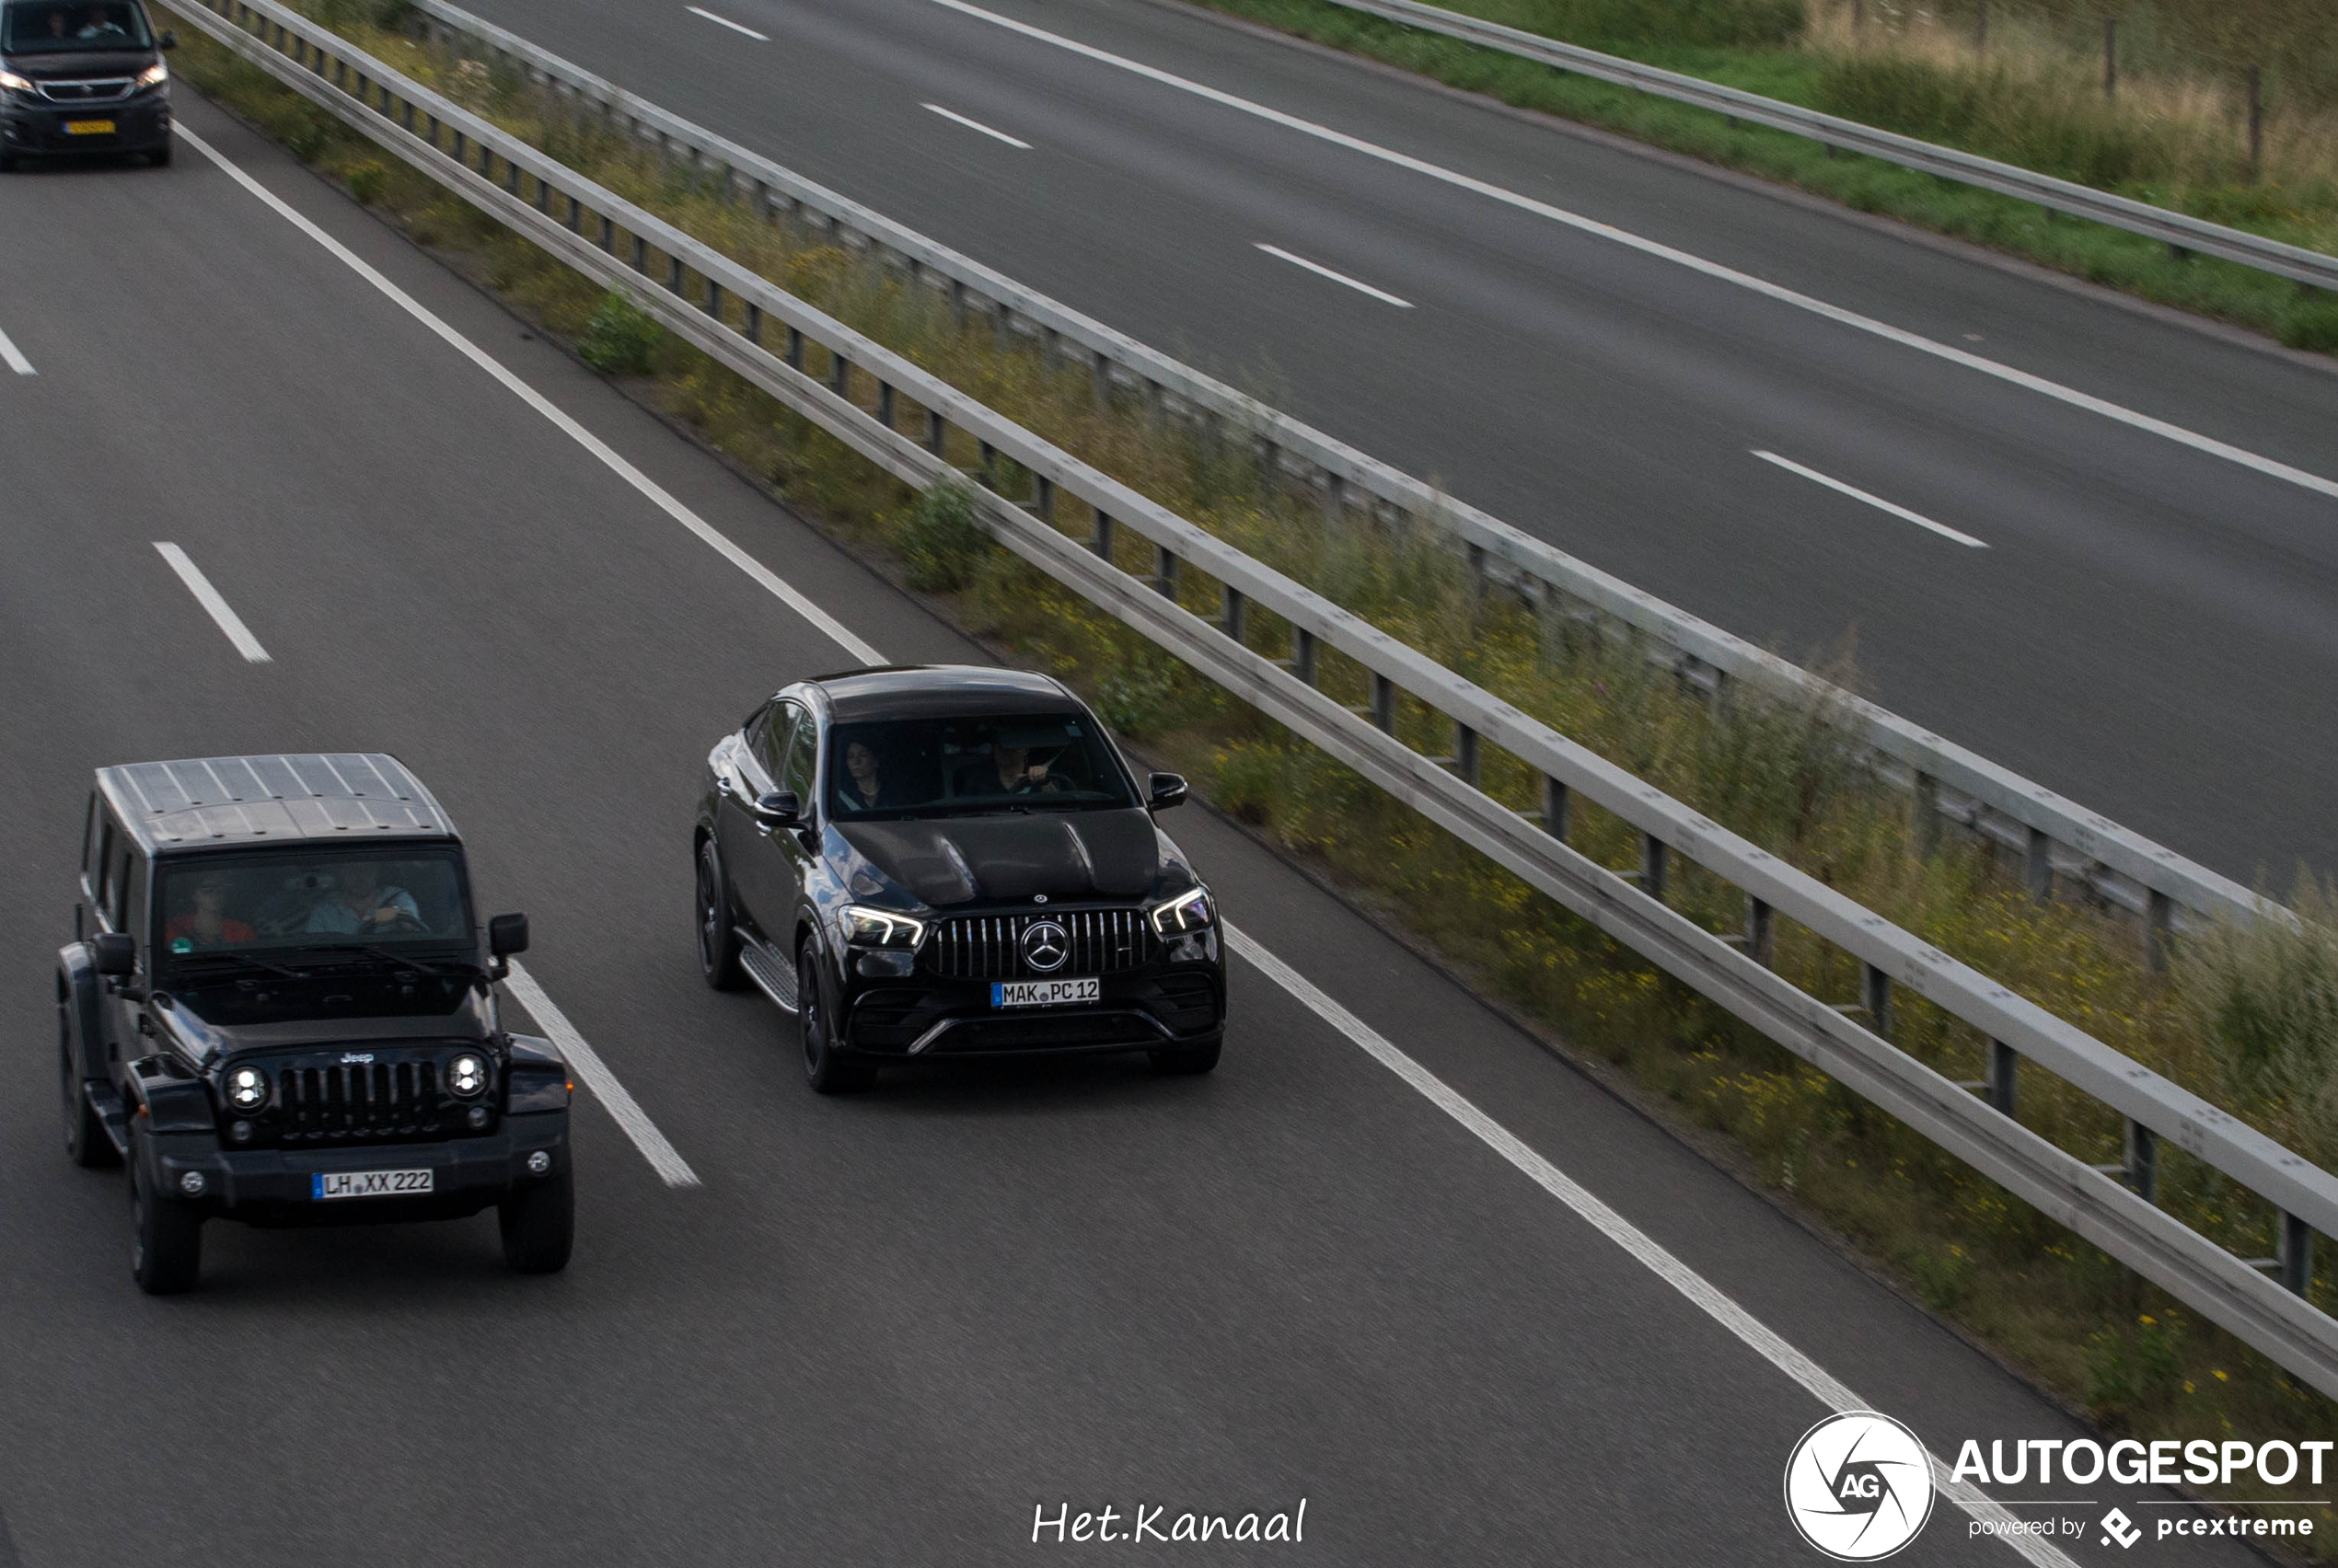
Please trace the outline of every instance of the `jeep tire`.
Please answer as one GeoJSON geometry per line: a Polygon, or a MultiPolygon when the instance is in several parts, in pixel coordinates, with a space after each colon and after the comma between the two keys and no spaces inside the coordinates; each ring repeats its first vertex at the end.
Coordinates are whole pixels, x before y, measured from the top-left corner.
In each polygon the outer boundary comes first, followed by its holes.
{"type": "Polygon", "coordinates": [[[574,1208],[573,1171],[564,1163],[555,1174],[524,1184],[503,1198],[498,1207],[499,1228],[505,1262],[520,1274],[541,1274],[560,1272],[568,1264],[573,1250],[574,1208]]]}
{"type": "Polygon", "coordinates": [[[193,1205],[147,1191],[143,1152],[133,1136],[128,1181],[132,1231],[133,1274],[143,1290],[149,1295],[173,1295],[193,1289],[200,1273],[203,1215],[193,1205]]]}

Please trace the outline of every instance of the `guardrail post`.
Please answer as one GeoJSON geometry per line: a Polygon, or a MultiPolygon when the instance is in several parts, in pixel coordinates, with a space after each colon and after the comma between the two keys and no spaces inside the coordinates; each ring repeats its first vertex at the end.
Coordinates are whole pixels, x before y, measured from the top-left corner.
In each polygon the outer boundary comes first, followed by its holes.
{"type": "Polygon", "coordinates": [[[1324,514],[1326,524],[1337,525],[1343,521],[1345,510],[1345,484],[1340,476],[1326,469],[1323,472],[1325,495],[1324,503],[1324,514]]]}
{"type": "Polygon", "coordinates": [[[1564,781],[1545,775],[1542,781],[1542,805],[1539,814],[1545,831],[1564,844],[1569,834],[1571,809],[1571,791],[1564,781]]]}
{"type": "Polygon", "coordinates": [[[1939,836],[1939,782],[1932,775],[1919,771],[1916,776],[1915,801],[1915,838],[1919,857],[1927,858],[1937,849],[1939,836]]]}
{"type": "Polygon", "coordinates": [[[1156,544],[1153,585],[1158,592],[1174,603],[1178,598],[1179,559],[1167,547],[1156,544]]]}
{"type": "Polygon", "coordinates": [[[1640,836],[1640,866],[1638,878],[1641,891],[1659,903],[1665,902],[1669,867],[1668,847],[1652,834],[1643,833],[1640,836]]]}
{"type": "Polygon", "coordinates": [[[704,313],[719,321],[721,317],[723,292],[720,283],[709,277],[703,306],[704,313]]]}
{"type": "Polygon", "coordinates": [[[2131,1120],[2126,1124],[2124,1144],[2125,1179],[2128,1185],[2147,1203],[2156,1202],[2157,1172],[2157,1136],[2150,1128],[2131,1120]]]}
{"type": "Polygon", "coordinates": [[[889,383],[880,382],[877,390],[876,419],[888,430],[895,428],[897,412],[895,389],[889,383]]]}
{"type": "Polygon", "coordinates": [[[1862,1005],[1868,1015],[1870,1029],[1880,1037],[1889,1040],[1892,1021],[1891,981],[1888,973],[1871,964],[1863,964],[1862,1005]]]}
{"type": "Polygon", "coordinates": [[[1985,1091],[1986,1102],[2002,1114],[2009,1118],[2017,1117],[2019,1055],[2008,1043],[1992,1039],[1989,1043],[1989,1053],[1985,1091]]]}
{"type": "Polygon", "coordinates": [[[1476,731],[1461,721],[1455,721],[1454,772],[1464,782],[1474,788],[1478,787],[1480,773],[1480,754],[1479,738],[1476,731]]]}
{"type": "Polygon", "coordinates": [[[636,234],[633,237],[631,265],[634,271],[646,275],[648,269],[648,245],[645,237],[636,234]]]}
{"type": "Polygon", "coordinates": [[[1110,359],[1103,351],[1095,351],[1091,357],[1091,367],[1093,396],[1095,409],[1099,413],[1110,411],[1110,359]]]}
{"type": "Polygon", "coordinates": [[[978,459],[976,476],[977,482],[987,489],[996,490],[996,449],[988,440],[978,442],[978,459]]]}
{"type": "Polygon", "coordinates": [[[1749,957],[1765,968],[1775,967],[1775,909],[1758,896],[1749,894],[1745,896],[1745,929],[1742,939],[1743,948],[1749,957]]]}
{"type": "Polygon", "coordinates": [[[2280,1215],[2280,1241],[2278,1254],[2279,1280],[2285,1288],[2300,1297],[2307,1296],[2310,1288],[2312,1274],[2311,1247],[2312,1232],[2305,1221],[2297,1216],[2285,1212],[2280,1215]]]}
{"type": "Polygon", "coordinates": [[[680,295],[684,291],[684,267],[681,258],[677,255],[669,257],[666,285],[669,293],[680,295]]]}
{"type": "Polygon", "coordinates": [[[2051,837],[2041,829],[2032,826],[2027,830],[2025,859],[2025,882],[2032,896],[2043,900],[2052,897],[2054,874],[2051,855],[2051,837]]]}
{"type": "MultiPolygon", "coordinates": [[[[1047,476],[1035,474],[1032,510],[1040,522],[1052,525],[1054,514],[1055,484],[1047,476]]],[[[881,394],[889,393],[890,388],[881,388],[881,394]]]]}
{"type": "Polygon", "coordinates": [[[1315,634],[1304,628],[1293,627],[1292,631],[1292,657],[1290,663],[1292,674],[1303,684],[1313,686],[1316,685],[1318,674],[1318,648],[1315,634]]]}
{"type": "Polygon", "coordinates": [[[787,328],[784,347],[784,362],[793,369],[800,372],[804,371],[805,339],[801,329],[792,325],[787,328]]]}
{"type": "Polygon", "coordinates": [[[604,214],[599,221],[599,246],[605,252],[613,253],[615,249],[615,225],[613,218],[604,214]]]}
{"type": "Polygon", "coordinates": [[[830,353],[831,362],[828,384],[831,391],[840,398],[849,398],[851,363],[842,353],[832,350],[830,353]]]}
{"type": "Polygon", "coordinates": [[[582,202],[573,194],[567,197],[567,225],[572,232],[582,234],[583,228],[584,208],[582,202]]]}
{"type": "Polygon", "coordinates": [[[1370,707],[1370,720],[1383,732],[1393,733],[1395,719],[1395,686],[1388,677],[1377,672],[1372,674],[1372,694],[1370,707]]]}
{"type": "Polygon", "coordinates": [[[763,317],[761,307],[750,302],[745,305],[740,332],[750,342],[759,347],[761,343],[763,317]]]}
{"type": "Polygon", "coordinates": [[[1094,554],[1108,563],[1114,562],[1116,549],[1116,536],[1115,520],[1107,513],[1098,511],[1095,514],[1090,547],[1094,554]]]}
{"type": "Polygon", "coordinates": [[[2173,901],[2165,894],[2153,890],[2148,893],[2146,923],[2147,964],[2149,973],[2166,974],[2171,961],[2173,943],[2173,901]]]}
{"type": "Polygon", "coordinates": [[[1245,640],[1246,600],[1240,591],[1229,584],[1221,584],[1220,627],[1224,635],[1240,644],[1245,640]]]}

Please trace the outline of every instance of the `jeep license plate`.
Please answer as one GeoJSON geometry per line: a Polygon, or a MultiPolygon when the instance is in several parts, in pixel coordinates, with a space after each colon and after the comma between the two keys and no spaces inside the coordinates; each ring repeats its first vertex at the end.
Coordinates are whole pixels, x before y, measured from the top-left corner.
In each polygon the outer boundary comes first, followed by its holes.
{"type": "Polygon", "coordinates": [[[110,135],[116,133],[116,122],[111,119],[70,120],[64,122],[64,129],[68,135],[110,135]]]}
{"type": "Polygon", "coordinates": [[[416,1170],[355,1171],[316,1173],[312,1175],[312,1199],[322,1200],[428,1193],[434,1190],[434,1172],[429,1169],[416,1170]]]}
{"type": "Polygon", "coordinates": [[[991,1004],[997,1008],[1040,1006],[1096,1001],[1100,995],[1100,982],[1092,977],[997,983],[991,986],[991,1004]]]}

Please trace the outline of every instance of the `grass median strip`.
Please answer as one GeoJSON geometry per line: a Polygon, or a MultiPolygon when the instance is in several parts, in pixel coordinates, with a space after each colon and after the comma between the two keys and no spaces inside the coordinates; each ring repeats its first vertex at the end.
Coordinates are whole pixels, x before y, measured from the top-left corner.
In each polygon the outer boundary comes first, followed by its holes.
{"type": "MultiPolygon", "coordinates": [[[[882,556],[966,626],[1081,686],[1121,732],[1191,773],[1219,803],[1337,876],[1515,1009],[1617,1066],[1686,1118],[1731,1136],[1752,1174],[1844,1231],[1926,1299],[2114,1425],[2187,1435],[2204,1420],[2267,1435],[2327,1429],[2331,1403],[2290,1390],[2267,1366],[1927,1143],[1676,986],[1362,781],[1198,681],[1123,628],[990,546],[961,494],[911,495],[781,406],[661,333],[620,295],[607,295],[223,51],[191,40],[184,72],[572,343],[845,538],[882,556]]],[[[1338,516],[1263,472],[1247,449],[1116,398],[1100,408],[1090,375],[980,316],[961,322],[940,296],[724,199],[710,180],[538,105],[521,85],[393,35],[344,21],[355,40],[1047,437],[2109,1042],[2329,1165],[2338,1132],[2324,1108],[2338,1076],[2327,1024],[2294,978],[2329,952],[2269,951],[2247,934],[2192,945],[2173,979],[2147,973],[2134,932],[2075,900],[2034,902],[1981,850],[1950,839],[1927,849],[1901,797],[1868,776],[1823,704],[1797,709],[1697,697],[1621,637],[1484,592],[1435,533],[1338,516]]],[[[2249,1256],[2268,1251],[2268,1215],[2208,1170],[2164,1149],[2161,1200],[2180,1216],[2249,1256]]],[[[2120,1127],[2108,1113],[2034,1071],[2023,1081],[2023,1123],[2088,1159],[2116,1159],[2120,1127]]],[[[1955,1078],[1979,1078],[1986,1043],[1910,996],[1895,1005],[1894,1042],[1955,1078]]],[[[1814,995],[1858,996],[1857,964],[1786,923],[1777,931],[1777,967],[1814,995]]],[[[1671,902],[1714,930],[1732,928],[1743,912],[1735,892],[1689,864],[1674,870],[1671,902]]],[[[1123,534],[1116,559],[1207,614],[1217,585],[1145,555],[1123,534]]],[[[1637,834],[1584,806],[1570,841],[1611,867],[1638,863],[1637,834]]],[[[1522,809],[1539,803],[1540,782],[1514,759],[1488,751],[1483,785],[1522,809]]],[[[1401,699],[1391,718],[1400,737],[1435,755],[1453,742],[1429,711],[1401,699]]],[[[1013,495],[1029,478],[966,444],[947,455],[1013,495]]],[[[1320,684],[1345,701],[1368,700],[1366,673],[1325,654],[1320,684]]],[[[1252,646],[1291,652],[1289,629],[1254,614],[1252,646]]],[[[1059,498],[1057,525],[1081,533],[1096,521],[1059,498]]],[[[855,371],[847,387],[865,402],[875,389],[855,371]]]]}

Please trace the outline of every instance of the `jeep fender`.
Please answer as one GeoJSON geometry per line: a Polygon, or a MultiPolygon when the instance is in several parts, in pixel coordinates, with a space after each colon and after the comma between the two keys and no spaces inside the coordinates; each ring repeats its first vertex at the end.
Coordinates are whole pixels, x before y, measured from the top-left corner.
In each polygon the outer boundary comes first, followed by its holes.
{"type": "Polygon", "coordinates": [[[102,979],[95,971],[92,954],[86,943],[76,941],[60,949],[57,976],[57,998],[68,1043],[84,1079],[109,1079],[102,1019],[102,979]]]}

